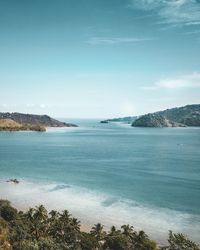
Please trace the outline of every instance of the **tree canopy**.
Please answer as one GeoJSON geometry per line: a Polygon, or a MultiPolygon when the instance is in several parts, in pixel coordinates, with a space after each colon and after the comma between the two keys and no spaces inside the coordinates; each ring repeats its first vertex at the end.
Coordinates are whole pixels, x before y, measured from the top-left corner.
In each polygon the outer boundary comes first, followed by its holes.
{"type": "Polygon", "coordinates": [[[150,239],[144,231],[135,231],[133,226],[127,225],[122,225],[120,230],[113,226],[111,227],[110,231],[106,232],[103,225],[99,222],[92,227],[90,232],[82,232],[80,229],[80,221],[75,218],[66,210],[60,212],[53,210],[48,212],[46,208],[42,205],[32,208],[25,212],[19,211],[11,206],[10,202],[6,200],[0,200],[0,250],[105,250],[157,250],[161,249],[172,250],[200,250],[199,246],[182,234],[178,233],[169,232],[168,246],[161,247],[154,241],[150,239]]]}

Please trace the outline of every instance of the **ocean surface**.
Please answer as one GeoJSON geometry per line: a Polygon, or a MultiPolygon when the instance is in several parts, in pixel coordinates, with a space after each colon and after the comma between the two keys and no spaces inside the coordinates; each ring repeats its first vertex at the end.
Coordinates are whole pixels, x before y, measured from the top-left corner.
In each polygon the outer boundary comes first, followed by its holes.
{"type": "Polygon", "coordinates": [[[118,123],[100,124],[98,120],[66,120],[78,124],[79,128],[50,128],[46,133],[30,132],[0,132],[0,198],[8,198],[16,205],[21,208],[42,204],[46,205],[50,209],[67,209],[83,223],[89,225],[100,222],[107,228],[113,224],[119,227],[123,224],[131,223],[137,230],[143,229],[152,237],[161,242],[165,242],[169,230],[186,234],[196,241],[200,242],[200,128],[133,128],[129,125],[118,123]],[[15,178],[20,179],[20,184],[6,183],[6,179],[15,178]]]}

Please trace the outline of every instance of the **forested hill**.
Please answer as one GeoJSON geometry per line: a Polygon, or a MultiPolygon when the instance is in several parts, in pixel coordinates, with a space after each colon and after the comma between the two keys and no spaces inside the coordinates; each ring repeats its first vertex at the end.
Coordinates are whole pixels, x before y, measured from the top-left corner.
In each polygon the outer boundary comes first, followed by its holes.
{"type": "Polygon", "coordinates": [[[193,105],[188,105],[183,107],[168,109],[163,111],[155,112],[158,114],[163,116],[167,119],[172,121],[184,124],[187,126],[200,126],[200,104],[197,104],[193,105]]]}
{"type": "Polygon", "coordinates": [[[140,117],[132,123],[132,126],[139,127],[174,127],[195,126],[200,126],[200,104],[196,104],[192,105],[187,105],[183,107],[174,108],[161,111],[144,115],[140,117]]]}

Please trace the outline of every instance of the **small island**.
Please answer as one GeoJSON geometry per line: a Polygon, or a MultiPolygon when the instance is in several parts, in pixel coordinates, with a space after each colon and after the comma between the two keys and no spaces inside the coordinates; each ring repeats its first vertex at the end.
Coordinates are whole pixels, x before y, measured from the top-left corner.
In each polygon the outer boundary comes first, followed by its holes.
{"type": "Polygon", "coordinates": [[[47,127],[77,127],[77,125],[69,123],[62,122],[52,118],[50,116],[44,115],[23,114],[21,113],[0,113],[0,131],[30,131],[45,132],[47,127]]]}
{"type": "Polygon", "coordinates": [[[100,121],[100,123],[106,123],[115,122],[119,122],[123,123],[130,124],[138,118],[137,116],[129,116],[125,117],[122,117],[109,119],[100,121]]]}

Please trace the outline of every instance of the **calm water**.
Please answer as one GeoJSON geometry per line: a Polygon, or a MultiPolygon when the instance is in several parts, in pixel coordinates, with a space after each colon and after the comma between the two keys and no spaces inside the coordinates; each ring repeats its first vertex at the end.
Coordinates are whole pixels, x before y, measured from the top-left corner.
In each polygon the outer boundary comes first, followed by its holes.
{"type": "Polygon", "coordinates": [[[169,230],[180,231],[189,235],[199,242],[200,227],[200,128],[176,128],[172,129],[132,128],[128,125],[116,124],[101,124],[94,120],[72,121],[78,124],[80,128],[58,129],[50,129],[47,133],[25,132],[0,132],[0,162],[1,184],[0,194],[2,198],[8,198],[17,203],[37,204],[42,202],[52,208],[67,208],[84,222],[90,224],[100,221],[107,226],[113,224],[120,225],[124,223],[131,223],[138,229],[143,229],[156,238],[163,239],[169,230]],[[5,184],[5,178],[16,177],[23,181],[17,186],[5,184]]]}

